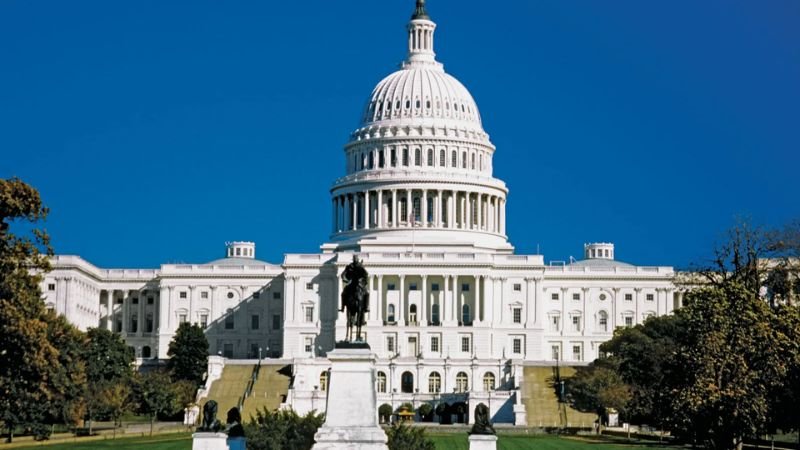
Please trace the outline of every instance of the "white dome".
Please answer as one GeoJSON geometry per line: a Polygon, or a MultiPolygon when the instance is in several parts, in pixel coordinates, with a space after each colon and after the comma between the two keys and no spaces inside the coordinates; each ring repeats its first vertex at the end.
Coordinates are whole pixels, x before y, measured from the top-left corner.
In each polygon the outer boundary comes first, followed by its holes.
{"type": "Polygon", "coordinates": [[[446,73],[439,65],[423,65],[407,64],[404,68],[391,74],[378,83],[371,95],[365,108],[364,125],[386,120],[409,119],[447,119],[468,122],[480,125],[480,117],[476,103],[467,89],[457,79],[446,73]]]}

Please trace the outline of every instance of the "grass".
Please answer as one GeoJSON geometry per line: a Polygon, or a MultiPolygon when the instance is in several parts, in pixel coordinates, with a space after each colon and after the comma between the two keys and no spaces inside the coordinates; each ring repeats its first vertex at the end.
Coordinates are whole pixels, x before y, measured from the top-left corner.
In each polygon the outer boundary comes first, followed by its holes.
{"type": "MultiPolygon", "coordinates": [[[[604,450],[641,450],[657,448],[677,448],[675,447],[661,447],[654,444],[627,444],[623,441],[615,440],[599,439],[588,437],[563,438],[555,436],[539,436],[499,435],[498,450],[586,450],[598,446],[602,446],[604,450]]],[[[45,445],[48,450],[65,450],[69,449],[88,450],[112,449],[117,450],[191,450],[192,444],[190,436],[185,434],[176,434],[150,437],[108,439],[91,441],[45,445]]],[[[465,434],[429,434],[437,449],[456,450],[469,450],[468,438],[465,434]]]]}

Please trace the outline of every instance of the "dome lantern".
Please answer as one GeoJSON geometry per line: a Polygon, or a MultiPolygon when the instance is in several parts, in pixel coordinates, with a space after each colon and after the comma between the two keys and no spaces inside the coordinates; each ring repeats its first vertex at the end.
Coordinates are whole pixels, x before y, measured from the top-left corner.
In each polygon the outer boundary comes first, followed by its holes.
{"type": "Polygon", "coordinates": [[[416,9],[408,25],[408,46],[409,50],[408,57],[403,65],[428,64],[438,64],[435,60],[435,54],[433,50],[433,37],[436,25],[430,18],[425,8],[425,0],[417,0],[416,9]]]}

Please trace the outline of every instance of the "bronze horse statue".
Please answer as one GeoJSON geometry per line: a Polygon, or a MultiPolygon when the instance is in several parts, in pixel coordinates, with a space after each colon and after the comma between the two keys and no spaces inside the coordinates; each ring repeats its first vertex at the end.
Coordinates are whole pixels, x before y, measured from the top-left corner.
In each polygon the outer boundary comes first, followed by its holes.
{"type": "Polygon", "coordinates": [[[366,324],[365,315],[369,310],[368,273],[355,254],[353,260],[344,270],[341,277],[345,285],[341,297],[341,306],[340,311],[346,311],[347,323],[347,330],[345,341],[350,342],[356,341],[358,342],[362,341],[361,327],[366,324]],[[354,328],[355,330],[355,340],[354,337],[354,328]]]}

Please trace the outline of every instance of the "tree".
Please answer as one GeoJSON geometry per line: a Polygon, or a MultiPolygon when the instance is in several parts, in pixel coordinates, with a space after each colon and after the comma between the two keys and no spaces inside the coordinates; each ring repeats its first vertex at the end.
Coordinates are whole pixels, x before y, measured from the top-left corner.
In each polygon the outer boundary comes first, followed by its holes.
{"type": "Polygon", "coordinates": [[[298,450],[310,450],[314,444],[314,435],[324,422],[324,415],[312,411],[301,417],[292,410],[286,410],[271,412],[265,408],[256,412],[256,416],[244,427],[247,438],[247,446],[249,450],[269,450],[273,449],[298,450]]]}
{"type": "Polygon", "coordinates": [[[40,424],[45,420],[48,405],[53,394],[46,377],[51,366],[57,365],[57,350],[48,340],[44,306],[40,289],[41,274],[51,269],[47,257],[52,254],[47,233],[34,225],[46,218],[48,211],[43,205],[39,194],[34,188],[18,179],[14,178],[7,180],[0,179],[0,419],[9,433],[8,442],[13,440],[14,429],[18,426],[40,424]],[[26,221],[34,226],[30,231],[17,235],[12,232],[12,225],[26,221]]]}
{"type": "Polygon", "coordinates": [[[390,419],[393,412],[391,405],[385,403],[379,406],[378,413],[379,417],[382,423],[389,423],[390,419]]]}
{"type": "MultiPolygon", "coordinates": [[[[116,437],[116,428],[122,425],[121,419],[124,413],[133,410],[132,390],[129,384],[121,381],[111,383],[104,383],[104,387],[99,393],[100,401],[110,416],[114,423],[114,431],[113,436],[116,437]]],[[[151,435],[152,433],[152,424],[151,426],[151,435]]]]}
{"type": "Polygon", "coordinates": [[[433,415],[433,406],[428,403],[424,403],[418,408],[418,412],[422,421],[428,422],[432,421],[433,415]]]}
{"type": "Polygon", "coordinates": [[[48,341],[58,350],[57,365],[52,366],[47,380],[52,389],[53,393],[49,407],[48,423],[53,426],[57,423],[62,423],[66,425],[76,425],[85,412],[86,374],[86,366],[83,353],[87,342],[86,335],[69,323],[63,315],[57,316],[51,311],[47,316],[48,332],[48,341]]]}
{"type": "Polygon", "coordinates": [[[388,442],[387,443],[389,450],[435,450],[435,446],[433,442],[425,436],[424,428],[420,427],[409,427],[398,422],[393,424],[387,431],[388,442]]]}
{"type": "Polygon", "coordinates": [[[578,368],[575,375],[567,381],[567,401],[578,411],[593,412],[598,415],[598,424],[606,415],[606,411],[610,408],[616,410],[625,417],[628,404],[632,399],[631,388],[623,380],[614,367],[609,367],[607,360],[599,359],[588,366],[578,368]]]}
{"type": "Polygon", "coordinates": [[[117,384],[127,384],[132,380],[134,355],[133,349],[128,347],[119,335],[105,329],[97,328],[89,328],[88,333],[88,342],[84,355],[88,380],[86,403],[86,412],[90,422],[89,433],[92,434],[92,423],[102,412],[109,412],[108,396],[106,390],[117,384]]]}
{"type": "Polygon", "coordinates": [[[171,342],[167,353],[170,358],[168,362],[168,368],[171,372],[173,380],[188,380],[198,385],[202,384],[207,369],[209,345],[202,328],[198,325],[185,322],[180,324],[175,336],[171,342]]]}
{"type": "Polygon", "coordinates": [[[156,417],[160,414],[170,414],[174,412],[176,407],[176,392],[171,382],[169,375],[161,371],[152,371],[137,376],[135,379],[135,396],[139,412],[149,417],[150,421],[150,436],[153,432],[153,425],[156,417]]]}

